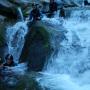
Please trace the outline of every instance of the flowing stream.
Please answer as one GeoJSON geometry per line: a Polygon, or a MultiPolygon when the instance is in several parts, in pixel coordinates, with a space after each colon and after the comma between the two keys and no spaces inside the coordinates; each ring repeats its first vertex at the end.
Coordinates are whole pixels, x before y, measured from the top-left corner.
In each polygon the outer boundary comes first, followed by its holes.
{"type": "Polygon", "coordinates": [[[90,10],[74,10],[72,13],[70,18],[64,20],[64,18],[61,23],[59,18],[52,18],[50,21],[48,18],[44,18],[44,22],[47,23],[51,24],[52,27],[56,29],[56,27],[58,32],[57,33],[58,37],[59,38],[51,40],[55,43],[53,45],[58,48],[58,52],[56,56],[52,55],[51,59],[49,60],[45,66],[44,70],[41,72],[42,76],[37,78],[37,80],[43,88],[43,90],[90,90],[90,79],[89,81],[90,75],[90,26],[89,28],[90,20],[90,10]],[[67,39],[63,39],[62,41],[58,40],[60,39],[59,31],[60,32],[62,33],[63,29],[62,27],[64,27],[64,28],[67,32],[65,35],[67,39]],[[58,42],[56,42],[52,40],[56,40],[58,42]],[[61,24],[62,26],[61,28],[61,24]]]}
{"type": "MultiPolygon", "coordinates": [[[[67,19],[62,19],[58,17],[58,14],[56,14],[54,18],[47,18],[45,17],[42,19],[45,24],[46,22],[48,26],[54,29],[51,31],[55,33],[51,39],[52,47],[53,45],[54,49],[57,49],[57,54],[56,51],[54,53],[48,61],[44,68],[42,72],[40,72],[40,77],[37,77],[37,79],[38,83],[42,86],[43,90],[90,90],[90,79],[89,81],[90,75],[90,36],[90,26],[89,28],[90,22],[90,10],[76,10],[72,11],[71,17],[67,19]]],[[[28,31],[27,22],[24,21],[20,7],[19,9],[20,15],[22,20],[18,22],[14,25],[7,28],[7,32],[6,33],[8,49],[7,53],[9,53],[13,55],[14,59],[15,62],[18,63],[21,52],[24,45],[25,39],[25,37],[28,31]]],[[[17,67],[13,67],[15,72],[19,72],[23,71],[24,67],[26,67],[23,63],[20,68],[18,65],[17,67]]]]}
{"type": "Polygon", "coordinates": [[[27,69],[27,64],[25,63],[20,63],[19,65],[19,60],[22,50],[23,47],[25,42],[25,37],[28,32],[28,30],[27,21],[24,21],[23,15],[21,10],[22,9],[18,8],[19,14],[19,18],[20,22],[19,20],[15,25],[11,26],[8,26],[6,31],[6,35],[7,47],[8,45],[7,49],[6,54],[10,54],[13,55],[14,61],[17,65],[15,67],[11,67],[10,70],[7,68],[3,71],[4,75],[5,73],[4,82],[11,86],[17,85],[15,84],[18,82],[18,78],[17,80],[16,76],[23,75],[24,75],[27,69]],[[9,74],[11,73],[12,73],[10,77],[9,74]]]}
{"type": "Polygon", "coordinates": [[[24,20],[22,12],[20,8],[18,8],[20,19],[21,21],[18,22],[14,25],[7,28],[6,37],[7,37],[6,40],[7,38],[8,52],[7,50],[8,53],[13,55],[14,59],[14,60],[17,64],[19,62],[19,58],[23,47],[24,45],[25,39],[25,35],[26,35],[28,31],[27,22],[25,21],[24,20]]]}

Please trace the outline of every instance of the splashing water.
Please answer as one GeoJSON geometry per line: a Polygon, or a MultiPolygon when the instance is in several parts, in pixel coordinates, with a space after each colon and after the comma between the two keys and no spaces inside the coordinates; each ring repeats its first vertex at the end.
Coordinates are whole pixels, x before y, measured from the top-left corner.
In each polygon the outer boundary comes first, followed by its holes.
{"type": "Polygon", "coordinates": [[[20,21],[24,21],[24,19],[22,11],[20,7],[18,9],[20,17],[18,17],[22,20],[20,21]]]}
{"type": "Polygon", "coordinates": [[[6,31],[7,39],[8,49],[8,53],[12,54],[14,58],[14,60],[17,64],[19,62],[19,58],[24,44],[25,38],[24,40],[26,33],[27,35],[28,29],[26,22],[19,22],[14,25],[15,26],[9,27],[7,29],[7,33],[6,31]]]}
{"type": "MultiPolygon", "coordinates": [[[[45,68],[41,74],[42,74],[42,76],[37,78],[37,80],[40,84],[43,87],[48,89],[49,90],[90,90],[90,79],[89,81],[90,75],[90,40],[89,36],[90,38],[90,29],[89,25],[90,21],[90,16],[89,16],[90,11],[89,10],[83,11],[87,13],[83,13],[82,15],[82,11],[73,11],[73,13],[69,19],[65,20],[63,20],[63,26],[67,31],[66,35],[67,40],[63,40],[61,43],[60,41],[55,44],[55,45],[58,44],[59,50],[59,51],[56,57],[50,59],[52,60],[49,60],[47,66],[46,64],[45,68]]],[[[56,21],[56,25],[57,27],[57,23],[56,21]]],[[[47,19],[46,20],[47,22],[47,19]]],[[[59,37],[58,38],[59,40],[59,37]]]]}

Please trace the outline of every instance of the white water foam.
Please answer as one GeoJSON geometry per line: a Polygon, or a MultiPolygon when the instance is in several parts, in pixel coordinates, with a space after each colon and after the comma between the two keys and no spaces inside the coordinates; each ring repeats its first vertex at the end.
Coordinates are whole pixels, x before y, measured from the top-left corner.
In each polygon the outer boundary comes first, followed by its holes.
{"type": "Polygon", "coordinates": [[[17,64],[18,63],[21,52],[24,44],[25,38],[26,33],[27,35],[28,29],[26,22],[19,22],[14,25],[15,26],[9,27],[7,29],[7,33],[6,31],[7,39],[8,49],[8,53],[12,54],[14,58],[14,60],[17,64]]]}
{"type": "MultiPolygon", "coordinates": [[[[62,43],[55,43],[60,45],[59,47],[59,51],[57,57],[51,59],[46,66],[46,67],[42,73],[41,72],[42,76],[38,78],[37,79],[37,80],[40,84],[43,87],[47,88],[49,90],[90,90],[90,79],[89,81],[90,75],[90,37],[89,39],[90,31],[89,23],[90,23],[89,11],[84,11],[88,13],[83,13],[82,17],[79,16],[82,14],[82,11],[75,11],[71,16],[71,18],[64,20],[63,25],[66,30],[67,30],[67,35],[66,33],[67,40],[63,40],[62,43]],[[80,13],[78,15],[77,17],[77,12],[80,13]],[[88,18],[87,16],[88,14],[88,18]],[[86,18],[83,18],[84,17],[86,18]]],[[[55,23],[53,20],[54,24],[55,24],[56,20],[55,23]]],[[[48,22],[50,23],[49,20],[48,22]]],[[[57,22],[56,25],[57,27],[57,22]]]]}

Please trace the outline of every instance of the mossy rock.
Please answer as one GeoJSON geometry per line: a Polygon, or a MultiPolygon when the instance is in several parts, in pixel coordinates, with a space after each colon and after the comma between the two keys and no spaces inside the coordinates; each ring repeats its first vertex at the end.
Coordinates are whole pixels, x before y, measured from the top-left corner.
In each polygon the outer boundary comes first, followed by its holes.
{"type": "Polygon", "coordinates": [[[36,80],[35,77],[30,75],[31,73],[27,74],[19,76],[18,75],[18,80],[17,84],[16,84],[13,86],[8,85],[6,82],[0,82],[0,90],[42,90],[40,85],[39,84],[36,80]]]}
{"type": "Polygon", "coordinates": [[[24,47],[22,51],[21,58],[20,57],[21,62],[26,61],[29,63],[29,66],[31,70],[37,71],[41,71],[47,59],[48,58],[49,58],[51,52],[50,49],[51,51],[50,40],[49,33],[48,32],[45,28],[45,27],[37,25],[32,25],[32,26],[28,34],[27,34],[25,43],[24,47]]]}
{"type": "Polygon", "coordinates": [[[34,78],[28,76],[25,76],[21,77],[16,87],[15,86],[15,90],[26,90],[24,89],[29,90],[41,90],[41,88],[37,82],[36,82],[34,78]]]}
{"type": "Polygon", "coordinates": [[[0,24],[0,47],[2,47],[4,45],[5,41],[5,29],[4,31],[5,27],[3,24],[0,24]]]}

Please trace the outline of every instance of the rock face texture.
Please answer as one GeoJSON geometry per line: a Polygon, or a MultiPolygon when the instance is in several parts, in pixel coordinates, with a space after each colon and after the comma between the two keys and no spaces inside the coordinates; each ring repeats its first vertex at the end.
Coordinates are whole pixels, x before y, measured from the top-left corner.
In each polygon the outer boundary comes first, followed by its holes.
{"type": "Polygon", "coordinates": [[[49,38],[49,34],[46,29],[42,26],[36,25],[32,25],[29,32],[28,33],[26,37],[26,39],[24,47],[21,54],[20,62],[25,62],[23,61],[30,63],[28,64],[30,69],[30,70],[37,71],[38,71],[42,70],[45,63],[47,59],[50,55],[51,50],[49,38]]]}

